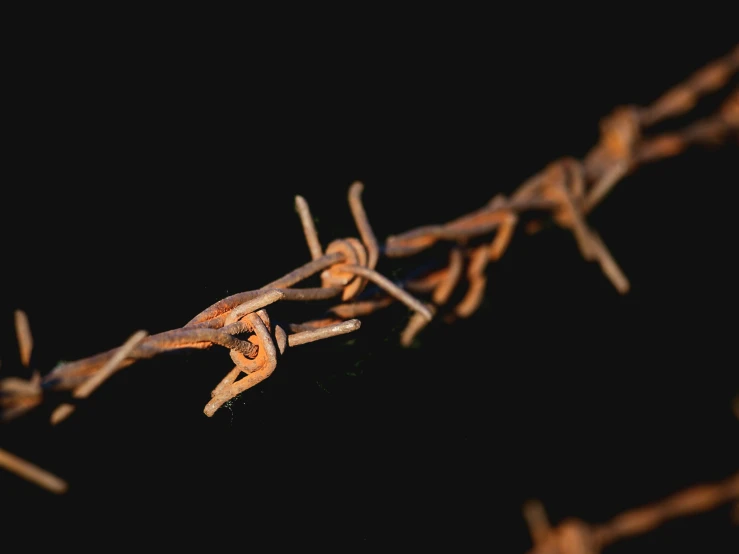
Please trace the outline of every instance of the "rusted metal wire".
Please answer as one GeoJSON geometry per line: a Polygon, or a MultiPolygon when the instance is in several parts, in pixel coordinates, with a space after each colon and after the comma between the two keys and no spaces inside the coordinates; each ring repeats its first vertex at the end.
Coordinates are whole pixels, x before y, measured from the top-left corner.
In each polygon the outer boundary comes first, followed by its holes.
{"type": "MultiPolygon", "coordinates": [[[[556,160],[525,181],[509,196],[498,194],[481,208],[440,225],[426,225],[387,237],[383,244],[378,243],[361,200],[365,185],[357,181],[350,186],[347,199],[359,236],[334,239],[323,248],[306,198],[295,196],[295,209],[300,220],[310,257],[308,262],[260,288],[233,294],[205,308],[181,327],[152,335],[140,330],[121,346],[75,361],[62,363],[43,376],[36,370],[28,380],[10,376],[0,380],[1,420],[10,421],[41,405],[48,391],[71,391],[72,401],[85,399],[116,372],[139,361],[177,350],[226,348],[234,365],[213,388],[203,411],[208,418],[234,398],[271,377],[286,349],[359,330],[362,318],[399,303],[410,309],[408,323],[400,335],[401,345],[409,346],[428,324],[443,314],[444,321],[470,317],[480,306],[486,290],[488,266],[503,257],[525,212],[540,217],[526,222],[529,233],[542,229],[543,214],[571,233],[584,260],[597,263],[619,294],[628,293],[631,284],[596,231],[588,225],[588,216],[618,183],[642,165],[678,155],[693,145],[721,144],[739,138],[739,89],[732,90],[714,114],[669,133],[649,134],[651,126],[688,113],[704,95],[723,89],[739,68],[739,46],[706,66],[647,106],[621,106],[601,121],[599,142],[581,159],[566,157],[556,160]],[[393,281],[376,270],[381,258],[410,258],[442,244],[447,255],[435,265],[412,272],[405,278],[393,281]],[[305,321],[273,321],[267,310],[279,302],[303,302],[321,304],[320,314],[305,321]],[[318,278],[320,286],[296,286],[318,278]]],[[[605,524],[593,525],[570,519],[553,529],[540,502],[532,500],[523,509],[535,545],[530,553],[593,554],[622,538],[647,532],[672,518],[693,514],[739,498],[739,474],[719,484],[694,487],[652,505],[627,512],[605,524]]],[[[67,483],[0,449],[0,465],[54,492],[65,492],[67,483]]],[[[16,329],[23,366],[29,367],[33,343],[25,313],[16,312],[16,329]]],[[[76,405],[62,402],[51,414],[51,424],[59,424],[72,414],[76,405]]]]}
{"type": "Polygon", "coordinates": [[[27,315],[23,310],[15,310],[14,316],[16,332],[20,354],[21,363],[25,367],[29,367],[33,346],[33,340],[27,315]]]}
{"type": "MultiPolygon", "coordinates": [[[[59,477],[37,465],[0,448],[0,467],[5,469],[55,494],[62,494],[68,491],[68,483],[59,477]]],[[[17,402],[8,412],[23,412],[36,406],[41,402],[41,377],[39,371],[34,371],[31,378],[27,380],[14,377],[10,377],[0,380],[0,403],[5,395],[17,397],[17,402]]],[[[25,368],[29,368],[33,349],[33,339],[27,314],[22,310],[14,310],[14,321],[21,362],[25,368]]]]}
{"type": "Polygon", "coordinates": [[[673,519],[707,511],[729,502],[739,500],[739,472],[716,484],[703,484],[694,486],[654,503],[619,514],[605,524],[591,525],[575,518],[570,518],[562,522],[556,527],[551,526],[543,506],[537,499],[524,503],[523,514],[532,537],[533,547],[527,554],[599,554],[608,546],[620,540],[646,533],[673,519]]]}
{"type": "Polygon", "coordinates": [[[68,491],[68,483],[64,480],[32,463],[17,456],[1,448],[0,449],[0,467],[5,469],[55,494],[62,494],[68,491]]]}

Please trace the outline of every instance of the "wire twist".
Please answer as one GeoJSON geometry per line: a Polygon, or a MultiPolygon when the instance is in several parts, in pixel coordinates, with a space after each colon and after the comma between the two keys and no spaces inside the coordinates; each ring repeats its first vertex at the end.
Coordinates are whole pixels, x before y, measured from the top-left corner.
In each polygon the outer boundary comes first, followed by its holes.
{"type": "MultiPolygon", "coordinates": [[[[383,245],[378,243],[360,199],[365,185],[355,181],[349,188],[348,203],[360,236],[335,239],[323,249],[306,199],[296,195],[295,204],[312,260],[259,289],[240,292],[217,301],[179,328],[151,335],[145,330],[136,331],[122,346],[79,360],[60,364],[43,376],[35,369],[28,380],[10,376],[0,380],[0,405],[2,421],[14,420],[42,403],[47,390],[71,390],[73,401],[86,398],[118,371],[140,360],[181,349],[226,348],[234,366],[213,389],[203,412],[209,417],[231,399],[267,379],[275,371],[280,356],[289,348],[359,330],[360,319],[399,301],[412,311],[399,340],[406,347],[443,310],[447,322],[471,316],[481,304],[487,285],[487,267],[505,254],[524,212],[545,213],[559,226],[570,231],[584,260],[597,263],[618,292],[625,295],[631,284],[586,218],[619,182],[642,165],[677,155],[694,145],[718,145],[734,139],[739,145],[739,87],[730,92],[714,114],[671,132],[649,136],[648,129],[661,121],[688,113],[704,95],[723,89],[739,68],[739,44],[731,52],[705,66],[646,107],[620,106],[600,121],[600,139],[582,160],[571,157],[559,158],[521,184],[509,197],[498,194],[480,209],[440,225],[427,225],[388,237],[383,245]],[[392,281],[376,270],[381,258],[411,258],[442,242],[446,247],[445,260],[421,268],[401,281],[392,281]],[[278,302],[335,302],[316,318],[302,322],[272,322],[267,308],[278,302]],[[317,277],[321,286],[296,288],[299,283],[317,277]],[[464,288],[461,300],[449,308],[455,291],[464,288]]],[[[598,554],[604,546],[624,537],[646,532],[672,518],[708,509],[739,496],[739,475],[720,484],[697,487],[656,504],[620,515],[606,525],[591,526],[573,518],[552,529],[540,504],[532,501],[524,509],[535,547],[530,554],[598,554]]],[[[66,483],[0,449],[0,465],[55,492],[66,491],[66,483]]],[[[15,322],[22,364],[28,368],[33,342],[25,313],[17,310],[15,322]]],[[[73,413],[76,405],[62,402],[51,414],[51,424],[58,424],[73,413]]],[[[525,229],[531,233],[542,229],[541,218],[528,221],[525,229]]]]}

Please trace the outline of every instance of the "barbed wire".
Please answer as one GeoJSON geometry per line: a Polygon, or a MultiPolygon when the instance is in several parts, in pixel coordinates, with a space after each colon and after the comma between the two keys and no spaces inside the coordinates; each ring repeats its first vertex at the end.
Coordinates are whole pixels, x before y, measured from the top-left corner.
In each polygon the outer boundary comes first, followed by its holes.
{"type": "MultiPolygon", "coordinates": [[[[350,186],[347,199],[359,236],[337,239],[322,246],[307,199],[296,195],[295,207],[312,260],[259,288],[231,295],[202,310],[182,327],[154,334],[139,329],[122,346],[75,361],[61,363],[44,375],[35,371],[30,379],[7,377],[0,381],[0,418],[8,423],[42,404],[50,391],[70,391],[73,401],[87,398],[112,374],[139,361],[182,349],[226,348],[235,366],[215,385],[203,411],[208,418],[233,399],[271,376],[287,349],[359,330],[361,319],[399,302],[412,311],[407,325],[400,334],[400,344],[408,347],[427,325],[440,316],[447,322],[471,316],[480,307],[487,286],[486,269],[504,255],[524,214],[534,216],[525,222],[527,232],[537,232],[548,218],[572,233],[583,259],[597,264],[619,294],[628,293],[631,284],[598,234],[588,223],[588,217],[622,179],[646,164],[681,154],[692,145],[721,145],[739,137],[739,87],[729,92],[717,112],[674,131],[652,134],[647,131],[666,120],[688,114],[704,96],[724,88],[739,68],[739,45],[729,53],[705,66],[647,106],[621,106],[601,121],[599,142],[581,159],[566,157],[556,160],[520,185],[511,195],[496,195],[483,207],[444,224],[423,226],[388,237],[383,244],[377,240],[362,202],[364,183],[356,181],[350,186]],[[441,257],[412,268],[403,278],[392,280],[375,270],[381,257],[410,259],[440,245],[441,257]],[[323,307],[315,317],[300,321],[273,320],[267,310],[277,302],[317,303],[323,307]],[[296,286],[318,278],[320,286],[304,287],[296,286]]],[[[67,488],[8,452],[0,451],[0,465],[56,493],[67,488]]],[[[599,548],[636,529],[646,529],[679,512],[661,509],[650,512],[649,525],[635,524],[629,532],[606,534],[600,526],[595,544],[599,548]]],[[[22,364],[28,367],[33,344],[27,319],[21,310],[16,312],[16,326],[22,364]]],[[[75,404],[65,401],[53,410],[50,421],[55,426],[72,415],[75,404]]],[[[531,528],[538,544],[550,543],[555,532],[531,528]]],[[[687,501],[694,510],[709,509],[712,503],[687,501]]],[[[736,496],[736,478],[729,489],[736,496]]]]}
{"type": "MultiPolygon", "coordinates": [[[[598,554],[606,547],[620,540],[649,532],[670,520],[710,510],[729,502],[739,500],[739,472],[718,483],[696,485],[652,504],[630,510],[618,515],[605,524],[590,525],[577,518],[568,518],[555,527],[551,526],[542,502],[533,499],[523,506],[523,515],[529,528],[534,546],[527,554],[598,554]]],[[[732,518],[734,524],[739,523],[736,513],[739,505],[737,501],[732,518]]]]}

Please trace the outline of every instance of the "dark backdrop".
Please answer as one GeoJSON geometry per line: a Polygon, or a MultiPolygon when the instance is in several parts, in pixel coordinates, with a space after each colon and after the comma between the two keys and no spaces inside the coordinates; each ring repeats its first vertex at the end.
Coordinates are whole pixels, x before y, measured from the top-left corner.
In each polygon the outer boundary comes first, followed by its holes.
{"type": "MultiPolygon", "coordinates": [[[[471,318],[450,324],[435,320],[410,349],[397,342],[409,312],[399,305],[367,318],[355,334],[288,350],[272,377],[208,419],[201,413],[211,389],[232,366],[225,349],[177,352],[136,364],[115,375],[56,428],[47,421],[58,397],[1,428],[0,446],[67,479],[71,490],[59,498],[6,472],[0,473],[3,533],[12,538],[28,526],[59,545],[82,545],[88,529],[104,530],[110,540],[163,544],[202,539],[217,549],[287,541],[308,548],[337,544],[347,551],[444,546],[524,552],[531,545],[520,507],[528,498],[542,499],[554,524],[571,515],[596,523],[689,486],[730,476],[738,467],[737,428],[730,402],[739,391],[735,368],[735,208],[726,200],[737,181],[737,145],[700,149],[642,168],[619,185],[590,218],[633,284],[629,295],[619,296],[596,266],[580,259],[572,236],[554,226],[533,237],[519,231],[502,260],[489,268],[485,303],[471,318]]],[[[648,29],[611,42],[594,31],[508,38],[457,30],[453,37],[429,30],[389,48],[375,32],[347,32],[319,48],[292,47],[279,56],[274,43],[255,44],[239,52],[162,45],[133,54],[132,43],[82,56],[46,48],[19,65],[9,112],[20,123],[14,127],[5,182],[0,327],[2,375],[29,375],[18,361],[12,310],[25,309],[35,338],[32,366],[45,374],[60,360],[75,360],[119,345],[138,328],[153,333],[176,328],[222,296],[257,288],[310,259],[293,204],[298,193],[310,202],[322,243],[356,234],[346,199],[353,180],[365,183],[364,204],[378,238],[462,215],[518,185],[561,155],[583,156],[598,138],[598,120],[619,104],[644,104],[734,46],[735,37],[714,33],[709,40],[648,29]]],[[[639,553],[693,545],[693,551],[730,552],[737,537],[726,506],[613,546],[608,552],[639,553]]],[[[414,263],[383,259],[377,269],[390,275],[414,263]]],[[[710,97],[695,113],[706,116],[717,104],[710,97]]]]}

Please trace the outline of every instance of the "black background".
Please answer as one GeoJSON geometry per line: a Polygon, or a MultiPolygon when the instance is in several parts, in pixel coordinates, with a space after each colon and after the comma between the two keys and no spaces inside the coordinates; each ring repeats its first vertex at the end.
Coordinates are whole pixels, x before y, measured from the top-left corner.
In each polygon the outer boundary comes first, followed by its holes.
{"type": "MultiPolygon", "coordinates": [[[[554,226],[532,237],[518,231],[503,259],[490,268],[486,302],[471,318],[450,324],[435,320],[409,349],[397,342],[409,312],[399,305],[367,318],[355,334],[288,350],[269,379],[208,419],[202,412],[211,389],[232,366],[226,350],[183,351],[138,363],[115,375],[56,428],[47,421],[60,396],[1,428],[0,446],[67,479],[70,492],[57,497],[7,472],[0,473],[3,535],[78,547],[98,545],[87,534],[102,531],[111,543],[166,545],[201,540],[214,549],[290,543],[304,548],[338,546],[347,551],[440,546],[525,552],[531,545],[520,507],[528,498],[542,499],[554,524],[571,515],[597,523],[697,483],[724,479],[738,469],[737,421],[730,407],[739,387],[735,366],[736,249],[735,209],[727,199],[737,183],[737,145],[698,149],[646,167],[621,182],[590,219],[633,284],[629,294],[620,296],[595,266],[580,259],[572,236],[554,226]]],[[[737,37],[715,31],[700,40],[683,31],[629,30],[617,40],[575,26],[536,33],[436,28],[419,23],[389,47],[384,29],[348,27],[330,38],[317,35],[285,45],[287,32],[270,40],[201,45],[195,36],[141,48],[134,34],[103,48],[69,35],[60,47],[26,45],[14,71],[6,111],[13,122],[4,189],[0,351],[2,376],[30,374],[18,361],[12,310],[26,310],[34,337],[33,368],[45,373],[61,360],[75,360],[118,346],[139,328],[155,333],[177,327],[223,296],[260,287],[310,259],[293,204],[297,193],[308,199],[324,246],[333,239],[356,235],[345,195],[354,179],[365,183],[364,206],[378,238],[463,215],[518,184],[561,155],[583,156],[598,138],[598,121],[619,104],[647,104],[707,62],[730,51],[737,37]]],[[[736,552],[728,505],[609,547],[610,554],[664,551],[682,547],[703,552],[736,552]]],[[[382,259],[377,269],[386,274],[413,267],[412,261],[382,259]]],[[[707,115],[718,103],[718,95],[697,106],[694,116],[707,115]]],[[[302,306],[278,305],[285,318],[302,306]]]]}

